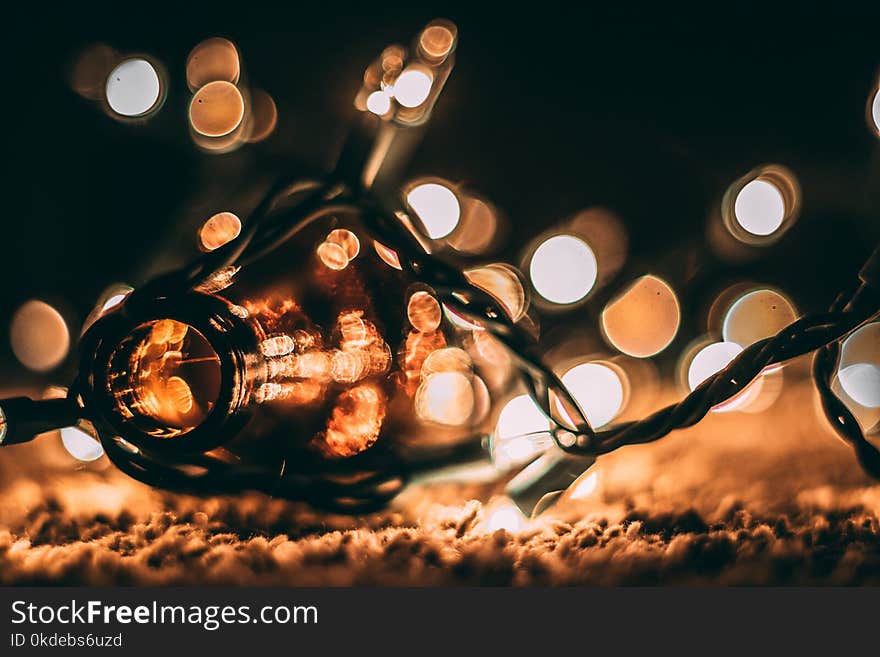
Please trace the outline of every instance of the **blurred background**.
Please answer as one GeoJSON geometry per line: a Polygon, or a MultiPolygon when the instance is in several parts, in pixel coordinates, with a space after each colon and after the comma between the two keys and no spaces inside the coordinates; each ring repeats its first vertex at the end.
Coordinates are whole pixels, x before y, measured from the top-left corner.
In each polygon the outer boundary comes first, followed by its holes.
{"type": "Polygon", "coordinates": [[[197,231],[206,218],[225,210],[245,217],[267,183],[280,173],[327,171],[340,145],[365,68],[389,42],[406,42],[431,18],[444,15],[457,23],[461,34],[457,62],[410,169],[412,176],[440,176],[477,192],[506,218],[507,235],[479,258],[522,263],[532,239],[589,208],[604,208],[620,219],[626,239],[622,265],[579,305],[540,316],[545,336],[557,326],[577,327],[598,336],[600,311],[625,285],[646,273],[657,274],[675,290],[681,307],[681,327],[671,345],[653,359],[669,376],[690,341],[705,333],[708,309],[729,283],[744,280],[778,288],[802,313],[822,309],[854,274],[880,236],[880,144],[865,112],[878,77],[877,16],[775,15],[765,10],[681,15],[551,8],[536,13],[461,6],[350,8],[333,6],[202,11],[186,8],[130,14],[86,10],[23,20],[7,41],[6,146],[7,212],[3,221],[0,275],[0,378],[5,388],[69,382],[72,356],[45,372],[34,372],[17,360],[10,346],[10,322],[17,308],[30,299],[44,300],[60,312],[74,341],[100,294],[112,283],[137,284],[197,253],[197,231]],[[188,122],[187,54],[202,40],[216,35],[232,40],[240,53],[242,82],[270,93],[277,109],[277,124],[264,140],[221,155],[198,148],[188,122]],[[726,189],[750,171],[763,164],[782,164],[800,183],[800,216],[774,243],[741,251],[711,242],[726,189]],[[98,43],[122,56],[146,55],[163,77],[164,103],[144,120],[124,121],[83,92],[84,58],[98,43]]]}

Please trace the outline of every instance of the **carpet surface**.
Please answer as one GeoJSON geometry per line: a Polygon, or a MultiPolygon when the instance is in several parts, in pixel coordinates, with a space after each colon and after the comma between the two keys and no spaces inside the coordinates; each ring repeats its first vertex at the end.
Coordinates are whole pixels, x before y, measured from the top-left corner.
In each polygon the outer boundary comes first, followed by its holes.
{"type": "Polygon", "coordinates": [[[309,508],[259,495],[202,498],[162,493],[130,480],[102,461],[86,466],[77,465],[62,449],[58,436],[48,435],[33,443],[0,451],[0,584],[139,585],[247,584],[266,585],[695,585],[880,584],[880,487],[861,473],[849,449],[826,427],[808,383],[791,383],[772,407],[760,414],[715,413],[695,427],[674,434],[653,445],[626,448],[599,460],[597,489],[582,499],[565,501],[548,514],[518,530],[494,529],[497,486],[448,484],[414,487],[404,492],[386,512],[355,518],[317,513],[309,508]]]}

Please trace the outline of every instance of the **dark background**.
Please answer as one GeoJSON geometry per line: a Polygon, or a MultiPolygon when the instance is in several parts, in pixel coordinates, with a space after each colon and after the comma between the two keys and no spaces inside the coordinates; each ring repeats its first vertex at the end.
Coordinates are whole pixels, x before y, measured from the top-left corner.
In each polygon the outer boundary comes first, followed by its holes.
{"type": "MultiPolygon", "coordinates": [[[[0,223],[0,373],[9,386],[41,381],[18,365],[9,348],[8,325],[15,308],[28,298],[41,297],[65,312],[74,334],[102,289],[117,280],[135,284],[195,252],[195,228],[215,211],[232,210],[246,216],[255,188],[280,171],[328,169],[339,146],[364,67],[390,42],[408,42],[429,19],[443,15],[457,22],[461,36],[456,65],[411,171],[467,182],[493,200],[509,217],[516,237],[501,255],[515,262],[530,236],[586,206],[605,205],[623,217],[630,235],[629,261],[610,291],[630,277],[650,271],[664,274],[680,293],[686,322],[669,356],[699,332],[697,311],[722,281],[743,277],[781,286],[805,311],[822,309],[854,273],[880,236],[880,142],[866,127],[865,106],[880,66],[879,12],[860,9],[829,16],[828,7],[791,13],[731,5],[698,11],[665,6],[661,14],[627,6],[617,11],[539,4],[471,7],[443,3],[407,9],[384,4],[263,7],[247,2],[240,5],[119,6],[105,10],[20,9],[7,15],[4,99],[5,206],[0,223]],[[238,44],[249,83],[268,89],[279,107],[279,125],[270,140],[220,157],[199,152],[187,134],[184,65],[188,51],[204,37],[223,35],[238,44]],[[803,188],[803,215],[780,243],[739,267],[722,263],[705,247],[705,225],[728,183],[766,161],[784,164],[796,173],[803,188]],[[170,76],[169,96],[159,114],[143,125],[117,123],[70,90],[68,72],[80,49],[99,40],[124,53],[149,53],[164,64],[170,76]]],[[[603,297],[597,299],[559,321],[583,321],[592,328],[603,297]]],[[[48,378],[66,382],[71,362],[48,378]]]]}

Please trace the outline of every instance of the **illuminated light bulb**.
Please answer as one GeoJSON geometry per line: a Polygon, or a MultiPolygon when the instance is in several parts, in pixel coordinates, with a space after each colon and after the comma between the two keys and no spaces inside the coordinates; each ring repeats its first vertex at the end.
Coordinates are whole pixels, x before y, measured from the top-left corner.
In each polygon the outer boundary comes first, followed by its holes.
{"type": "Polygon", "coordinates": [[[60,431],[60,436],[63,447],[74,458],[82,462],[92,462],[97,460],[103,456],[104,450],[100,442],[94,437],[79,427],[64,427],[60,431]]]}
{"type": "Polygon", "coordinates": [[[349,258],[344,248],[338,244],[326,241],[318,245],[317,252],[318,257],[324,266],[332,270],[340,271],[346,268],[349,263],[349,258]]]}
{"type": "Polygon", "coordinates": [[[110,73],[107,79],[105,89],[106,99],[110,109],[118,115],[132,118],[141,117],[156,109],[160,103],[162,87],[159,74],[156,69],[149,61],[140,58],[126,59],[116,66],[110,73]]]}
{"type": "Polygon", "coordinates": [[[222,137],[230,134],[240,125],[244,117],[244,101],[241,93],[235,85],[229,82],[221,81],[209,82],[194,94],[189,107],[189,118],[191,126],[195,132],[206,137],[222,137]]]}
{"type": "Polygon", "coordinates": [[[588,245],[579,238],[569,235],[557,235],[547,239],[540,244],[532,256],[529,269],[532,285],[541,297],[554,304],[571,304],[581,300],[592,290],[597,278],[597,262],[594,254],[588,245]]]}
{"type": "Polygon", "coordinates": [[[654,275],[647,275],[638,279],[616,298],[608,303],[601,315],[601,324],[604,335],[610,344],[625,354],[639,358],[644,358],[656,355],[669,346],[677,334],[681,318],[680,307],[676,294],[669,284],[654,275]]]}
{"type": "Polygon", "coordinates": [[[863,326],[848,336],[843,342],[837,374],[840,385],[849,397],[858,404],[867,408],[874,408],[880,406],[880,322],[872,322],[863,326]]]}
{"type": "Polygon", "coordinates": [[[384,116],[391,110],[391,99],[385,90],[376,90],[369,94],[366,100],[366,107],[370,112],[379,116],[384,116]]]}
{"type": "Polygon", "coordinates": [[[436,373],[449,372],[470,373],[472,369],[472,362],[470,356],[462,349],[455,347],[448,347],[432,351],[424,360],[421,370],[422,376],[426,377],[436,373]]]}
{"type": "Polygon", "coordinates": [[[490,450],[493,461],[499,469],[504,470],[527,463],[546,451],[555,443],[550,433],[551,425],[549,420],[529,395],[519,395],[509,400],[502,409],[496,422],[495,430],[492,436],[490,450]]]}
{"type": "Polygon", "coordinates": [[[592,427],[597,428],[611,422],[619,413],[624,404],[625,390],[622,375],[607,365],[594,362],[578,364],[565,372],[560,378],[584,412],[592,427]]]}
{"type": "Polygon", "coordinates": [[[510,265],[502,264],[491,264],[483,267],[467,270],[464,273],[469,282],[488,293],[498,301],[507,313],[511,320],[515,322],[522,318],[527,308],[527,300],[524,287],[517,272],[510,265]]]}
{"type": "Polygon", "coordinates": [[[777,291],[770,289],[757,289],[749,292],[739,297],[728,309],[722,321],[722,336],[724,341],[737,343],[744,348],[762,339],[776,335],[782,329],[797,319],[798,313],[791,301],[777,291]]]}
{"type": "Polygon", "coordinates": [[[268,338],[262,341],[260,345],[261,352],[267,357],[276,357],[286,355],[294,351],[296,344],[293,338],[288,335],[276,335],[268,338]]]}
{"type": "Polygon", "coordinates": [[[187,58],[186,67],[186,78],[190,91],[196,91],[211,82],[222,81],[234,84],[238,82],[240,74],[240,58],[236,46],[229,40],[217,37],[204,40],[194,47],[187,58]]]}
{"type": "Polygon", "coordinates": [[[396,252],[377,241],[373,241],[374,248],[378,256],[388,265],[397,270],[402,270],[402,267],[400,263],[399,258],[396,252]]]}
{"type": "Polygon", "coordinates": [[[28,369],[39,372],[46,372],[53,369],[62,363],[68,354],[70,343],[69,329],[60,313],[47,303],[37,300],[31,300],[26,302],[14,313],[10,327],[10,341],[13,352],[18,360],[28,369]]]}
{"type": "Polygon", "coordinates": [[[251,93],[249,113],[250,133],[246,140],[250,143],[258,143],[268,138],[275,130],[278,120],[278,111],[274,100],[269,93],[261,89],[254,89],[251,93]]]}
{"type": "Polygon", "coordinates": [[[498,503],[490,504],[487,508],[487,516],[485,522],[485,532],[492,533],[501,530],[511,533],[517,533],[526,529],[528,522],[525,516],[513,502],[502,498],[498,503]]]}
{"type": "Polygon", "coordinates": [[[771,182],[761,179],[756,179],[746,184],[738,193],[735,202],[734,209],[735,217],[740,226],[751,234],[759,236],[769,236],[778,230],[782,224],[786,214],[786,207],[783,195],[778,187],[771,182]]]}
{"type": "Polygon", "coordinates": [[[416,413],[422,420],[439,424],[453,426],[460,426],[466,424],[473,414],[476,400],[470,377],[457,371],[443,371],[430,374],[424,378],[417,391],[415,398],[416,413]]]}
{"type": "Polygon", "coordinates": [[[440,239],[452,233],[458,225],[461,217],[461,209],[458,198],[454,192],[445,185],[437,183],[422,183],[411,188],[406,195],[406,202],[418,217],[425,229],[427,236],[433,239],[440,239]]]}
{"type": "Polygon", "coordinates": [[[355,259],[358,255],[360,251],[360,242],[355,233],[346,229],[335,229],[328,234],[326,241],[330,243],[339,245],[345,252],[350,262],[355,259]]]}
{"type": "Polygon", "coordinates": [[[404,70],[396,79],[393,86],[393,94],[399,104],[407,108],[415,108],[425,102],[429,97],[433,84],[433,77],[429,71],[420,67],[411,67],[404,70]]]}
{"type": "Polygon", "coordinates": [[[417,291],[410,296],[407,306],[407,316],[410,323],[416,330],[425,333],[436,331],[440,325],[442,317],[442,313],[440,305],[436,298],[431,294],[425,291],[417,291]]]}
{"type": "Polygon", "coordinates": [[[688,386],[692,392],[706,380],[724,368],[744,350],[740,345],[730,342],[715,342],[704,347],[695,354],[688,368],[687,377],[688,386]]]}
{"type": "Polygon", "coordinates": [[[230,212],[220,212],[209,218],[201,227],[198,234],[200,245],[205,251],[211,251],[215,250],[237,238],[241,234],[242,225],[240,219],[234,214],[230,212]]]}

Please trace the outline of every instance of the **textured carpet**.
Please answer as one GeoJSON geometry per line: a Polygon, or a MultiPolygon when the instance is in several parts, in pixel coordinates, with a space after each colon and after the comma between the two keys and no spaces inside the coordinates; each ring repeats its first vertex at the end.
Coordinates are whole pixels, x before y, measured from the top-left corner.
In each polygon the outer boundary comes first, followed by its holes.
{"type": "Polygon", "coordinates": [[[0,450],[0,584],[67,584],[452,585],[682,584],[687,585],[777,584],[880,584],[880,487],[863,476],[848,449],[828,430],[807,384],[788,384],[781,398],[764,414],[717,413],[690,430],[679,432],[654,445],[626,448],[599,461],[599,488],[585,499],[567,502],[520,531],[488,531],[495,490],[490,487],[445,485],[409,489],[387,512],[358,518],[322,515],[301,506],[257,495],[203,499],[157,492],[124,477],[105,463],[78,467],[61,449],[57,435],[43,436],[38,443],[0,450]]]}

